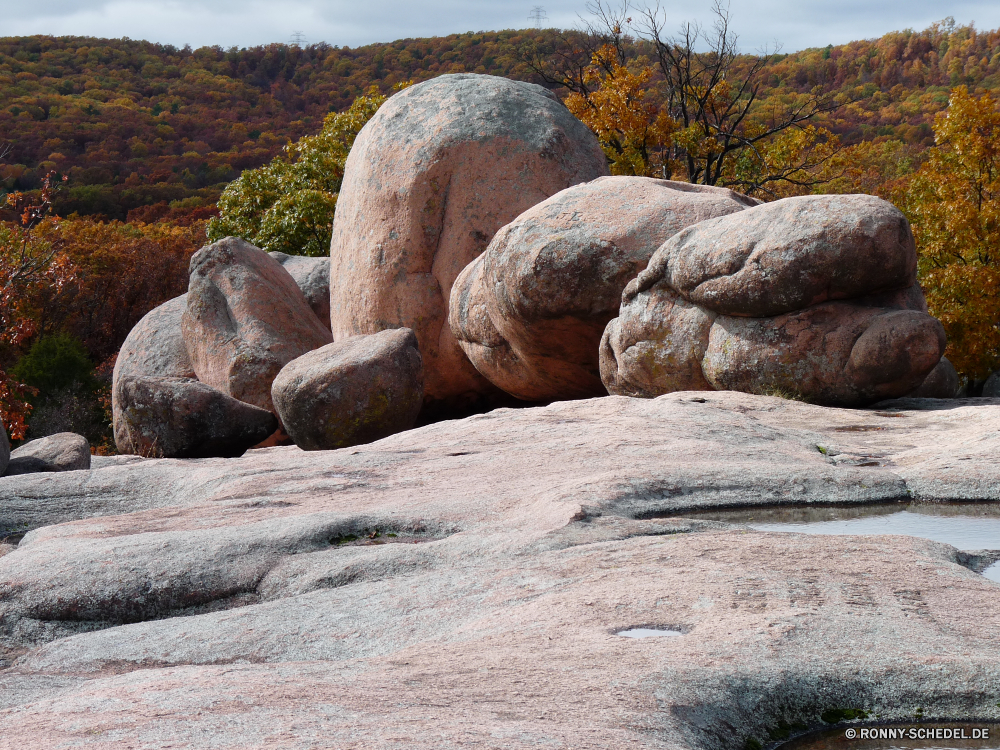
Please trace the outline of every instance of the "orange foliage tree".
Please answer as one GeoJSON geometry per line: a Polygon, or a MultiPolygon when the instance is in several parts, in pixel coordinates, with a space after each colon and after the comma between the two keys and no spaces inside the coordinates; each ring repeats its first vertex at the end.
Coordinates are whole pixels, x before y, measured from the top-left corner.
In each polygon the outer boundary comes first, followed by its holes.
{"type": "MultiPolygon", "coordinates": [[[[36,332],[37,327],[31,303],[32,298],[43,288],[61,289],[71,276],[68,264],[49,243],[39,239],[33,231],[49,212],[57,185],[55,174],[50,172],[43,180],[38,201],[27,200],[19,193],[8,194],[6,204],[19,214],[18,222],[0,224],[0,347],[6,350],[15,350],[36,332]]],[[[0,420],[11,439],[17,440],[23,438],[26,428],[26,419],[31,407],[26,400],[30,390],[10,376],[4,368],[0,366],[0,420]]]]}
{"type": "Polygon", "coordinates": [[[652,67],[640,61],[634,63],[631,70],[621,56],[621,48],[606,43],[593,53],[591,65],[582,72],[584,86],[568,95],[565,101],[566,106],[595,133],[608,160],[611,174],[669,178],[677,168],[670,161],[668,150],[677,124],[650,96],[649,83],[653,75],[652,67]]]}
{"type": "Polygon", "coordinates": [[[930,310],[943,324],[950,340],[946,354],[961,374],[971,379],[982,379],[1000,366],[1000,112],[995,99],[988,94],[975,98],[964,85],[953,90],[947,111],[938,116],[934,128],[936,147],[910,181],[902,203],[912,224],[919,251],[921,278],[930,310]]]}

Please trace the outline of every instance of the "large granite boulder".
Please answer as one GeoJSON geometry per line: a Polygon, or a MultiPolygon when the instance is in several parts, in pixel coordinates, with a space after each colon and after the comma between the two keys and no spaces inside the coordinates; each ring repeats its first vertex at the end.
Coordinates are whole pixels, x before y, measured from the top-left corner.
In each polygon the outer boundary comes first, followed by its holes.
{"type": "Polygon", "coordinates": [[[308,353],[292,361],[280,371],[272,386],[273,400],[285,430],[298,446],[306,450],[326,450],[367,443],[413,427],[423,402],[423,368],[416,337],[412,330],[403,328],[386,330],[375,334],[349,337],[308,353]]]}
{"type": "Polygon", "coordinates": [[[273,412],[270,383],[285,364],[307,352],[331,342],[331,334],[318,319],[291,275],[271,256],[241,239],[230,237],[202,248],[191,259],[189,288],[181,328],[188,354],[198,380],[236,399],[273,412]]]}
{"type": "Polygon", "coordinates": [[[164,303],[146,314],[129,333],[119,352],[113,372],[112,389],[112,409],[115,443],[120,454],[136,453],[132,443],[133,434],[129,431],[134,422],[122,418],[123,412],[132,406],[121,385],[125,378],[159,377],[195,379],[196,375],[190,361],[181,331],[181,321],[187,302],[186,294],[164,303]]]}
{"type": "Polygon", "coordinates": [[[326,257],[314,257],[291,255],[276,251],[267,253],[273,258],[290,274],[303,293],[310,307],[326,328],[330,329],[330,259],[326,257]]]}
{"type": "Polygon", "coordinates": [[[123,405],[117,418],[123,432],[129,436],[129,452],[148,457],[232,457],[241,455],[249,448],[261,442],[278,429],[278,420],[270,411],[245,403],[194,379],[170,377],[126,377],[121,378],[119,385],[123,405]]]}
{"type": "Polygon", "coordinates": [[[688,226],[754,206],[760,202],[727,189],[639,177],[603,177],[560,192],[521,214],[496,234],[485,252],[464,269],[452,288],[449,322],[454,336],[476,368],[494,384],[520,399],[542,401],[604,395],[598,356],[601,337],[608,322],[618,314],[623,288],[645,268],[652,255],[666,239],[688,226]]]}
{"type": "Polygon", "coordinates": [[[70,432],[62,432],[30,441],[10,453],[10,460],[5,471],[0,472],[8,476],[27,473],[72,471],[89,469],[91,465],[90,443],[84,436],[70,432]]]}
{"type": "Polygon", "coordinates": [[[387,328],[409,327],[417,334],[425,370],[425,401],[462,406],[499,391],[477,372],[459,347],[446,320],[452,284],[462,270],[481,253],[499,229],[527,209],[563,189],[607,174],[606,160],[594,135],[543,87],[488,75],[443,75],[393,95],[358,135],[348,158],[334,222],[331,249],[331,319],[334,338],[374,333],[387,328]]]}
{"type": "Polygon", "coordinates": [[[609,323],[601,343],[600,363],[603,382],[612,394],[652,397],[675,390],[733,390],[794,395],[826,404],[852,406],[904,395],[917,388],[940,361],[946,342],[942,325],[928,314],[916,280],[916,252],[909,226],[902,214],[886,202],[868,195],[794,197],[697,224],[672,237],[657,250],[646,269],[624,289],[620,316],[609,323]]]}

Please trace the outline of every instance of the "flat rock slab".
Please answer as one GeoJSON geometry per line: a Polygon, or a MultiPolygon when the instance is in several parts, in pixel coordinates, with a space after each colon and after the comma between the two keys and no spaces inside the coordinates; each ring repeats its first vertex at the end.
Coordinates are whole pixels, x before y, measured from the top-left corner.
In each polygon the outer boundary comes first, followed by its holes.
{"type": "Polygon", "coordinates": [[[653,515],[722,505],[999,498],[1000,400],[900,401],[864,411],[832,409],[748,394],[686,392],[647,401],[615,397],[494,413],[402,433],[369,445],[324,453],[272,447],[235,459],[131,461],[85,472],[0,478],[0,523],[35,528],[0,563],[0,631],[9,666],[0,673],[0,731],[7,742],[26,747],[398,747],[733,748],[753,738],[764,744],[780,720],[818,725],[825,708],[861,707],[889,718],[948,716],[998,717],[1000,587],[962,566],[954,547],[907,537],[824,537],[770,533],[653,515]],[[631,627],[665,627],[682,631],[680,637],[634,640],[614,634],[631,627]]]}

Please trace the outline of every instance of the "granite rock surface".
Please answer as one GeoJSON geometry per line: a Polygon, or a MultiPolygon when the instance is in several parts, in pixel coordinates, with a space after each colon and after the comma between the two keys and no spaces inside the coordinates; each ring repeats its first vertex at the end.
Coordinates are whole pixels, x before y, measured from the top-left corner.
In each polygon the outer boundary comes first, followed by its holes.
{"type": "Polygon", "coordinates": [[[280,263],[292,277],[304,295],[310,307],[326,328],[330,329],[330,260],[327,256],[319,258],[294,255],[273,251],[268,254],[280,263]]]}
{"type": "Polygon", "coordinates": [[[282,367],[294,358],[333,341],[330,332],[316,316],[296,282],[277,260],[241,239],[231,237],[203,247],[191,257],[190,280],[181,326],[184,342],[198,380],[238,400],[274,412],[270,390],[272,381],[282,367]]]}
{"type": "Polygon", "coordinates": [[[91,464],[90,444],[84,436],[70,432],[63,432],[29,441],[10,453],[10,459],[6,470],[0,473],[10,475],[40,472],[73,471],[90,469],[91,464]]]}
{"type": "Polygon", "coordinates": [[[680,392],[649,400],[614,397],[494,413],[412,430],[367,445],[327,452],[305,452],[293,447],[255,450],[238,459],[130,459],[87,472],[0,477],[0,524],[29,530],[15,550],[0,558],[0,628],[7,667],[0,671],[0,732],[17,746],[124,748],[132,746],[313,747],[655,748],[721,750],[767,739],[781,721],[819,726],[825,708],[864,707],[887,719],[963,716],[998,719],[1000,587],[969,569],[953,547],[909,537],[823,537],[766,532],[696,519],[689,511],[718,506],[871,502],[911,498],[921,502],[1000,501],[1000,472],[994,460],[1000,437],[1000,400],[899,399],[868,410],[835,409],[737,392],[680,392]],[[616,634],[629,627],[669,627],[680,636],[634,640],[616,634]]]}
{"type": "Polygon", "coordinates": [[[527,401],[546,401],[606,395],[599,369],[600,340],[607,323],[618,315],[622,290],[645,268],[650,258],[665,240],[688,226],[757,205],[758,201],[727,189],[639,177],[604,177],[566,189],[529,209],[498,231],[484,253],[464,269],[452,289],[449,321],[455,338],[479,372],[505,391],[527,401]]]}
{"type": "Polygon", "coordinates": [[[448,74],[412,86],[391,97],[358,135],[347,161],[334,222],[331,249],[331,322],[335,339],[407,326],[416,332],[425,369],[425,401],[455,408],[501,393],[474,369],[454,338],[447,320],[451,286],[462,270],[482,252],[499,229],[527,209],[563,189],[607,174],[606,160],[594,135],[544,87],[486,75],[448,74]]]}
{"type": "Polygon", "coordinates": [[[671,237],[655,252],[646,269],[625,287],[619,316],[608,324],[601,341],[600,366],[603,383],[612,394],[649,397],[676,390],[706,389],[788,394],[829,405],[858,406],[914,392],[938,364],[947,343],[942,325],[926,312],[926,303],[916,281],[916,250],[906,218],[887,202],[869,195],[791,197],[697,224],[671,237]]]}
{"type": "Polygon", "coordinates": [[[366,443],[412,428],[423,404],[423,368],[415,334],[408,328],[386,330],[375,334],[348,337],[310,352],[290,362],[278,374],[272,386],[273,400],[284,428],[298,447],[307,450],[328,450],[366,443]]]}
{"type": "Polygon", "coordinates": [[[121,429],[129,435],[130,452],[140,456],[160,458],[166,457],[183,458],[221,456],[232,457],[241,455],[249,448],[263,441],[278,429],[278,420],[271,412],[238,400],[202,382],[188,378],[154,377],[122,377],[119,384],[123,402],[128,404],[118,415],[121,429]]]}
{"type": "Polygon", "coordinates": [[[130,431],[129,423],[123,420],[123,413],[133,406],[127,399],[122,387],[124,378],[153,377],[182,378],[195,379],[196,375],[190,361],[181,331],[181,320],[188,301],[185,294],[164,303],[146,314],[132,329],[120,349],[113,372],[112,387],[112,408],[114,433],[117,450],[123,454],[132,454],[137,451],[133,446],[133,435],[130,431]]]}

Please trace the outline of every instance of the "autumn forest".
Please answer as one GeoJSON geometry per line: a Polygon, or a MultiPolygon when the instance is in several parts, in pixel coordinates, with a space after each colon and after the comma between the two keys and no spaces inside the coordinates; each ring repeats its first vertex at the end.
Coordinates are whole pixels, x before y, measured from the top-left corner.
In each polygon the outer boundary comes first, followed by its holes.
{"type": "Polygon", "coordinates": [[[116,353],[131,327],[151,308],[185,291],[187,259],[211,234],[240,233],[266,249],[321,253],[344,159],[357,130],[393,90],[451,72],[485,73],[540,83],[554,90],[599,137],[613,171],[729,185],[766,200],[810,192],[866,192],[890,199],[908,214],[921,252],[921,278],[932,310],[949,332],[949,357],[972,389],[1000,364],[1000,31],[982,31],[946,20],[925,30],[896,32],[876,39],[760,57],[721,47],[709,67],[733,51],[719,82],[672,81],[670,59],[683,46],[638,27],[639,20],[610,18],[581,31],[533,30],[472,33],[359,47],[273,45],[246,49],[178,48],[141,41],[66,37],[0,38],[0,322],[0,412],[13,440],[69,429],[85,434],[99,450],[113,450],[108,419],[108,384],[116,353]],[[245,209],[242,196],[255,185],[278,196],[291,184],[312,202],[281,209],[299,218],[300,233],[267,229],[267,216],[245,209]],[[724,106],[746,113],[723,140],[724,121],[679,117],[674,95],[679,91],[710,113],[724,106]],[[318,163],[326,176],[322,186],[309,181],[318,163]],[[753,81],[751,89],[733,88],[732,80],[753,81]]]}

